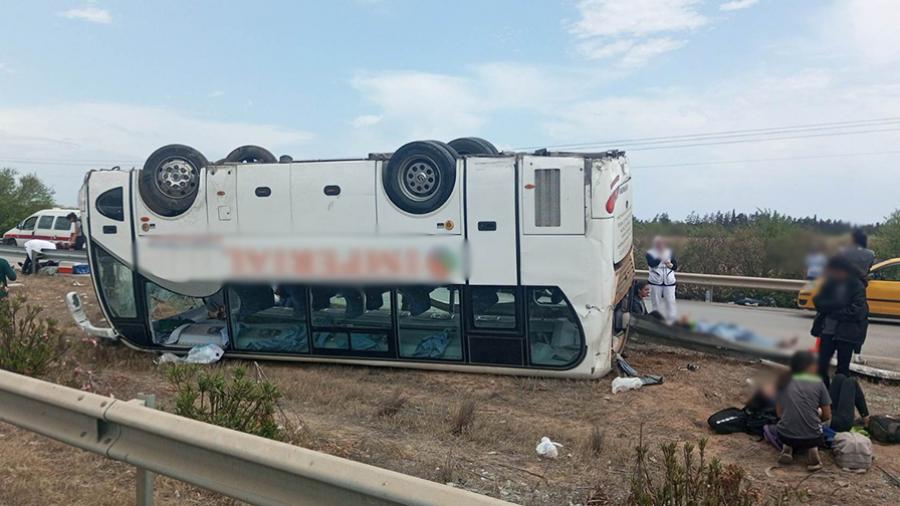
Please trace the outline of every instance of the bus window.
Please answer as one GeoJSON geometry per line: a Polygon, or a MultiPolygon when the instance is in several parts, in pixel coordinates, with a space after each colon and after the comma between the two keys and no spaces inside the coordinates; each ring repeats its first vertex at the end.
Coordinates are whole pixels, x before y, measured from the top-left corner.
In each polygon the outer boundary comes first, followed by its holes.
{"type": "Polygon", "coordinates": [[[154,342],[162,345],[178,347],[191,347],[213,343],[225,347],[228,342],[228,333],[225,315],[224,295],[221,290],[207,297],[194,297],[175,293],[148,281],[145,290],[154,342]]]}
{"type": "Polygon", "coordinates": [[[400,356],[404,358],[462,360],[462,347],[460,323],[460,294],[458,287],[408,287],[399,289],[398,302],[400,307],[398,336],[400,356]]]}
{"type": "Polygon", "coordinates": [[[237,285],[229,288],[228,299],[234,336],[234,348],[243,351],[256,351],[282,353],[309,353],[309,346],[306,319],[306,288],[298,285],[281,285],[274,288],[269,285],[237,285]]]}
{"type": "Polygon", "coordinates": [[[386,288],[371,287],[365,288],[343,286],[339,287],[315,287],[310,290],[311,296],[310,301],[315,348],[322,350],[339,350],[369,353],[384,353],[389,351],[389,332],[392,326],[391,309],[391,291],[386,288]]]}
{"type": "Polygon", "coordinates": [[[95,254],[97,261],[97,276],[100,281],[99,286],[108,309],[113,317],[124,318],[136,318],[136,306],[132,271],[105,250],[95,246],[95,254]]]}
{"type": "Polygon", "coordinates": [[[470,288],[471,306],[473,317],[473,326],[477,329],[513,329],[517,328],[516,313],[516,287],[495,287],[473,286],[470,288]]]}
{"type": "Polygon", "coordinates": [[[102,215],[110,219],[117,221],[124,221],[123,187],[118,187],[106,191],[99,196],[96,201],[96,207],[98,212],[102,215]]]}
{"type": "Polygon", "coordinates": [[[529,340],[531,360],[532,365],[563,367],[572,364],[579,356],[584,343],[574,312],[567,302],[558,288],[528,288],[529,327],[529,340]]]}

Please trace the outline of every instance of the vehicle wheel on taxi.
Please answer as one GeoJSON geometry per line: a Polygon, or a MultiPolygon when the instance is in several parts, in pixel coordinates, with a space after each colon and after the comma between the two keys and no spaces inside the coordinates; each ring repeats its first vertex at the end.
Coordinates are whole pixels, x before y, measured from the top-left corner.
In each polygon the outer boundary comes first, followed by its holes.
{"type": "Polygon", "coordinates": [[[235,149],[226,156],[225,161],[229,163],[275,163],[279,161],[272,153],[264,148],[253,145],[246,145],[235,149]]]}
{"type": "Polygon", "coordinates": [[[470,155],[498,155],[500,152],[492,143],[482,138],[476,137],[463,137],[452,140],[448,144],[458,152],[458,154],[463,156],[470,155]]]}
{"type": "Polygon", "coordinates": [[[382,183],[387,194],[392,203],[405,212],[418,215],[427,214],[440,208],[452,194],[456,179],[456,162],[458,155],[453,148],[439,141],[415,141],[401,147],[391,155],[382,173],[382,183]]]}
{"type": "Polygon", "coordinates": [[[145,163],[139,174],[139,192],[143,201],[154,213],[166,217],[175,217],[187,211],[193,204],[198,194],[200,183],[200,169],[210,164],[202,153],[188,146],[172,144],[162,147],[153,152],[145,163]]]}

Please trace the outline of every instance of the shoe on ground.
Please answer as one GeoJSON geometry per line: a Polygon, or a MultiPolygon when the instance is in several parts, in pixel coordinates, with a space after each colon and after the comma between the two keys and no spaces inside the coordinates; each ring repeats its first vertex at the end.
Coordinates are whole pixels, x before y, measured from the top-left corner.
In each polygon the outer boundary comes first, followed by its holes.
{"type": "Polygon", "coordinates": [[[782,445],[782,450],[780,455],[778,459],[778,463],[786,465],[793,463],[793,448],[787,445],[782,445]]]}
{"type": "Polygon", "coordinates": [[[812,472],[822,469],[823,465],[819,453],[818,448],[809,448],[807,455],[807,470],[812,472]]]}

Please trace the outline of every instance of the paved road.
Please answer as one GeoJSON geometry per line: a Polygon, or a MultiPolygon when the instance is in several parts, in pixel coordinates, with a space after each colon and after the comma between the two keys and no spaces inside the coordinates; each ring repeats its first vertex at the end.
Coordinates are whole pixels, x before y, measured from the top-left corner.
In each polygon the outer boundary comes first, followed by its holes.
{"type": "MultiPolygon", "coordinates": [[[[808,349],[812,345],[813,339],[809,333],[814,313],[795,309],[748,307],[731,304],[709,303],[694,301],[678,300],[679,315],[688,315],[693,319],[709,322],[731,322],[749,329],[761,335],[779,339],[790,339],[796,337],[798,341],[796,347],[808,349]]],[[[900,366],[900,320],[884,320],[870,321],[868,336],[862,352],[863,357],[880,357],[896,360],[900,366]]]]}

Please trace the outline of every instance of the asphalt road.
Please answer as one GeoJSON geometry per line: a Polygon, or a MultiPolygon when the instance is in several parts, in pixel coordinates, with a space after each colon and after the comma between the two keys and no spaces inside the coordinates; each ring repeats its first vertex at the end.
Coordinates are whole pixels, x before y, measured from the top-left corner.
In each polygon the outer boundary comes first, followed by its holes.
{"type": "MultiPolygon", "coordinates": [[[[678,315],[687,315],[692,319],[707,322],[732,322],[753,331],[758,334],[778,339],[788,339],[797,338],[796,348],[808,349],[813,345],[813,339],[809,333],[814,313],[796,309],[737,306],[733,304],[707,303],[696,301],[678,300],[678,315]]],[[[900,366],[900,320],[879,319],[870,321],[867,339],[861,352],[864,358],[880,359],[886,358],[900,366]]]]}

